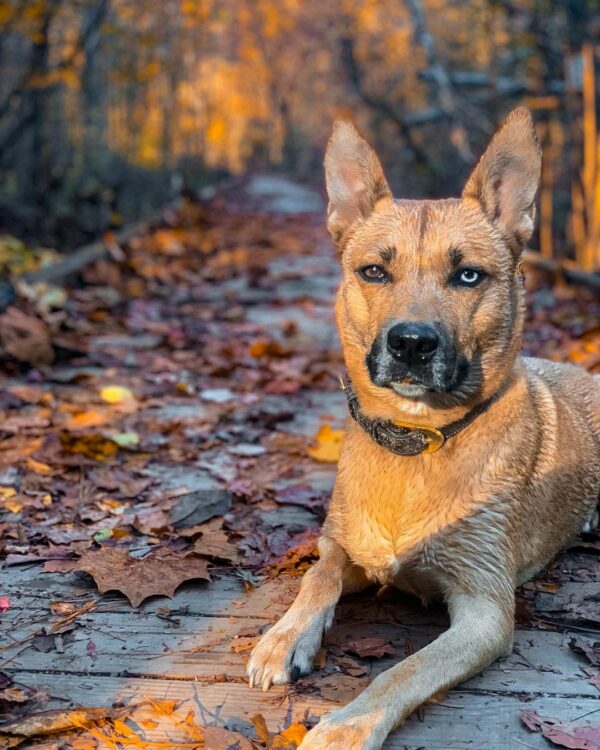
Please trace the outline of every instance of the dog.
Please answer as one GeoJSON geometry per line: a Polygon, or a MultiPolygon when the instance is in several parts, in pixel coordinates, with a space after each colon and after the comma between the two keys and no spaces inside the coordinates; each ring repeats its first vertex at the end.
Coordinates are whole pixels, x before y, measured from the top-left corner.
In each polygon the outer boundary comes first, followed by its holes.
{"type": "Polygon", "coordinates": [[[346,392],[350,412],[333,495],[319,542],[319,560],[304,576],[298,596],[286,615],[258,641],[247,666],[250,685],[268,689],[308,673],[340,596],[375,584],[390,584],[427,601],[439,597],[447,603],[451,625],[439,638],[376,678],[355,700],[326,716],[304,737],[300,750],[375,750],[420,704],[470,678],[512,648],[516,588],[543,568],[594,516],[600,495],[600,380],[574,366],[519,356],[525,301],[519,260],[534,227],[535,201],[541,170],[541,154],[529,111],[519,108],[508,116],[473,171],[459,200],[394,200],[376,154],[349,122],[336,121],[325,155],[329,231],[339,251],[342,273],[336,305],[336,316],[350,382],[346,392]]]}

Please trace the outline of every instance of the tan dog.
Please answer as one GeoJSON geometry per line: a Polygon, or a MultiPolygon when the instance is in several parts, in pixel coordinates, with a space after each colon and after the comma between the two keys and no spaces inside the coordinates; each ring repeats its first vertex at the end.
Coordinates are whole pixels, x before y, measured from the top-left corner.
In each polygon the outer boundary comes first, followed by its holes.
{"type": "Polygon", "coordinates": [[[519,108],[509,116],[470,177],[460,199],[432,201],[394,201],[376,155],[349,123],[336,122],[327,150],[325,165],[329,198],[328,227],[341,253],[342,277],[337,303],[337,319],[353,391],[348,392],[351,413],[331,504],[319,544],[320,559],[304,577],[298,597],[284,617],[261,638],[248,663],[249,684],[269,688],[308,672],[341,595],[374,583],[391,584],[426,599],[442,596],[449,608],[452,626],[434,642],[376,678],[356,700],[322,719],[301,743],[301,750],[376,750],[399,724],[427,699],[464,681],[511,649],[516,587],[541,569],[593,517],[600,494],[600,382],[579,368],[519,356],[523,314],[523,293],[519,270],[520,254],[532,231],[541,157],[529,113],[519,108]]]}

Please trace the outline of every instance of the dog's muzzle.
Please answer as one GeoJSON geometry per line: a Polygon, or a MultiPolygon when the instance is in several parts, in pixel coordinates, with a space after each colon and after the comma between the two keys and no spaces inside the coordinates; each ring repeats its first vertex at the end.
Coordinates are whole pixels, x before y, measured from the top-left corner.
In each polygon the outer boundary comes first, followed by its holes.
{"type": "Polygon", "coordinates": [[[430,391],[443,392],[447,393],[457,389],[465,378],[468,370],[468,360],[457,351],[453,338],[444,325],[438,322],[397,321],[380,332],[366,359],[367,366],[371,380],[377,386],[391,388],[399,394],[408,397],[419,397],[430,391]]]}

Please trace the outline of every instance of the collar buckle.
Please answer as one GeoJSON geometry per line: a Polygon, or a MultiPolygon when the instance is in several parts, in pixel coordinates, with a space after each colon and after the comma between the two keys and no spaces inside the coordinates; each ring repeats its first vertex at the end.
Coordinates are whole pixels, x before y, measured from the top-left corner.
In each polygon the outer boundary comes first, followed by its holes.
{"type": "Polygon", "coordinates": [[[446,439],[443,433],[438,429],[434,427],[426,427],[414,425],[397,420],[393,420],[395,426],[420,433],[426,442],[426,446],[421,453],[428,454],[434,453],[440,449],[444,444],[446,439]]]}

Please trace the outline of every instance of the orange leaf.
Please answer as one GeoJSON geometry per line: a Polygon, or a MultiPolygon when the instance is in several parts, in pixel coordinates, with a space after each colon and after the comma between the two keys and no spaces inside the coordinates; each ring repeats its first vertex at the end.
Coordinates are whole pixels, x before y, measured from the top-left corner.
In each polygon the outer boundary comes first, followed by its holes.
{"type": "Polygon", "coordinates": [[[39,474],[47,475],[52,473],[52,468],[48,465],[31,458],[28,458],[25,464],[27,468],[36,473],[39,474]]]}
{"type": "Polygon", "coordinates": [[[268,744],[270,735],[267,727],[265,719],[263,715],[258,713],[253,715],[250,720],[254,726],[258,737],[259,741],[265,744],[268,744]]]}
{"type": "Polygon", "coordinates": [[[109,419],[109,415],[100,411],[92,409],[92,410],[77,413],[73,415],[67,420],[66,427],[69,429],[73,430],[97,426],[106,423],[109,419]]]}
{"type": "Polygon", "coordinates": [[[273,750],[295,750],[301,743],[308,731],[306,727],[296,723],[291,725],[274,737],[272,745],[273,750]]]}
{"type": "Polygon", "coordinates": [[[338,461],[340,456],[343,442],[344,430],[334,429],[328,424],[323,424],[315,436],[316,446],[308,448],[308,455],[317,461],[329,463],[334,463],[338,461]]]}

